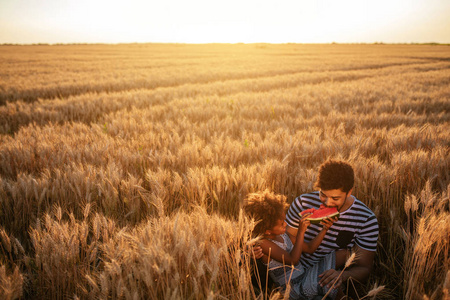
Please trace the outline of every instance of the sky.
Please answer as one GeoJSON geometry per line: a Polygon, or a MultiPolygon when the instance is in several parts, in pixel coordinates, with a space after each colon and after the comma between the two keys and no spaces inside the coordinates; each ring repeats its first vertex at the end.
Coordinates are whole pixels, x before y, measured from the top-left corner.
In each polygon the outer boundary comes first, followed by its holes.
{"type": "Polygon", "coordinates": [[[372,43],[376,42],[393,43],[450,43],[450,0],[239,0],[42,0],[0,0],[0,43],[28,44],[39,43],[144,43],[148,42],[167,43],[255,43],[259,42],[274,43],[372,43]]]}

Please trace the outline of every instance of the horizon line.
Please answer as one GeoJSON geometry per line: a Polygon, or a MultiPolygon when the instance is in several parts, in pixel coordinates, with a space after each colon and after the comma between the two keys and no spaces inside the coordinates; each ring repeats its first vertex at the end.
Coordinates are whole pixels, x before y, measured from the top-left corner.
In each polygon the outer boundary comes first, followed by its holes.
{"type": "Polygon", "coordinates": [[[450,42],[446,43],[447,42],[384,42],[380,41],[370,42],[336,42],[318,42],[314,43],[290,42],[282,42],[278,43],[268,42],[234,42],[230,43],[224,42],[206,42],[202,43],[178,42],[88,42],[58,43],[60,42],[52,43],[41,42],[35,43],[11,43],[7,42],[3,43],[0,43],[0,46],[42,46],[87,45],[143,45],[147,44],[172,45],[259,45],[263,44],[270,45],[442,45],[446,46],[450,45],[450,42]]]}

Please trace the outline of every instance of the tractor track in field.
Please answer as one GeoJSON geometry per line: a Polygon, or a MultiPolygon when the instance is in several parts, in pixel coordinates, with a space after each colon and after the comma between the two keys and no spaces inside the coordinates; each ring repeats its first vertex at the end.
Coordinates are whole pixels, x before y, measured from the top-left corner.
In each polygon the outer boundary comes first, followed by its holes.
{"type": "Polygon", "coordinates": [[[376,70],[400,66],[423,65],[430,64],[429,60],[424,62],[379,64],[373,64],[359,67],[343,68],[328,70],[313,71],[307,70],[298,71],[296,70],[289,70],[267,73],[252,74],[247,73],[220,78],[212,79],[206,77],[195,80],[190,80],[185,78],[181,78],[181,82],[174,84],[170,82],[143,81],[135,83],[127,83],[123,85],[116,85],[113,83],[105,86],[104,84],[98,85],[86,83],[78,83],[74,85],[50,87],[51,88],[33,88],[15,92],[0,92],[0,107],[9,102],[20,100],[27,102],[33,102],[39,99],[44,99],[67,98],[71,96],[75,96],[90,93],[112,93],[140,89],[146,89],[151,90],[159,88],[175,88],[186,85],[203,84],[210,84],[220,82],[255,79],[273,78],[281,76],[289,76],[299,74],[333,73],[353,71],[376,70]]]}

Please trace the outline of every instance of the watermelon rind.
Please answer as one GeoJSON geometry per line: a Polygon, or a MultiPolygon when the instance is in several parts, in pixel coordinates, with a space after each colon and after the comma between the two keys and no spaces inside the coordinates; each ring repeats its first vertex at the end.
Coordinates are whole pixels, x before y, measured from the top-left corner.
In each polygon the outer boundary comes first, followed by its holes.
{"type": "Polygon", "coordinates": [[[335,212],[337,213],[333,213],[322,217],[316,218],[306,218],[306,220],[309,220],[311,224],[318,224],[323,220],[327,218],[339,217],[339,212],[335,212]]]}

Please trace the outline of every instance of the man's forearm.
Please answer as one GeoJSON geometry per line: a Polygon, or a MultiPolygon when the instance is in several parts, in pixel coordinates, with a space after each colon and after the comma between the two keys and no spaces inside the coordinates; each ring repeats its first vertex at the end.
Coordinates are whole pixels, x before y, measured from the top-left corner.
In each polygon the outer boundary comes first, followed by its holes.
{"type": "Polygon", "coordinates": [[[357,280],[359,282],[363,282],[367,280],[371,272],[371,268],[366,267],[362,266],[350,266],[349,268],[345,269],[341,277],[342,277],[342,281],[346,281],[350,278],[357,280]]]}
{"type": "Polygon", "coordinates": [[[371,251],[365,250],[357,246],[356,245],[353,249],[355,256],[352,264],[347,268],[345,270],[342,275],[344,281],[348,280],[350,277],[358,281],[362,282],[366,281],[369,277],[371,272],[372,272],[375,253],[371,251]]]}

